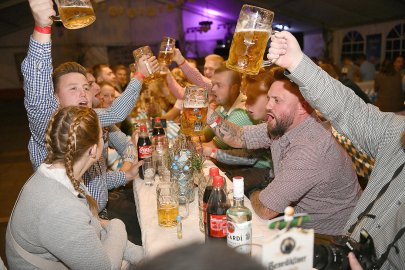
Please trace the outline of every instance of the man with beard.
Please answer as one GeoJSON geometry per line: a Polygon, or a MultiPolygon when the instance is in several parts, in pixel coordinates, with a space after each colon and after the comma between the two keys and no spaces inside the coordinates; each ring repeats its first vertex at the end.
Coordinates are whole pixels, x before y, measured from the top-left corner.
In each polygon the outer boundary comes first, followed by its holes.
{"type": "MultiPolygon", "coordinates": [[[[404,144],[405,140],[405,116],[387,112],[382,112],[374,105],[366,104],[349,89],[326,74],[322,69],[315,65],[311,61],[302,51],[297,41],[291,33],[284,31],[273,35],[268,57],[276,64],[285,68],[288,77],[299,85],[301,93],[310,104],[319,110],[325,118],[330,120],[334,128],[352,141],[355,146],[374,158],[376,162],[369,179],[368,185],[345,226],[343,233],[359,241],[360,231],[365,229],[373,239],[378,261],[376,268],[371,266],[366,269],[404,269],[405,261],[405,239],[404,235],[405,213],[405,172],[404,168],[405,160],[404,144]]],[[[349,258],[352,269],[362,269],[359,264],[355,265],[356,257],[351,254],[349,258]]]]}
{"type": "Polygon", "coordinates": [[[349,157],[342,147],[337,143],[331,133],[330,126],[318,119],[315,112],[304,99],[300,93],[297,85],[289,80],[283,73],[283,69],[278,68],[273,71],[274,79],[268,92],[268,102],[266,106],[268,118],[267,123],[255,126],[236,127],[230,123],[221,119],[216,113],[211,111],[207,121],[209,124],[216,122],[215,132],[228,143],[235,147],[245,147],[249,149],[271,148],[275,178],[264,190],[256,190],[250,193],[250,199],[254,210],[261,218],[270,219],[277,217],[288,206],[293,206],[296,213],[308,213],[311,217],[311,221],[303,226],[307,228],[314,228],[317,234],[336,235],[340,234],[361,194],[361,189],[358,183],[356,175],[349,157]]]}

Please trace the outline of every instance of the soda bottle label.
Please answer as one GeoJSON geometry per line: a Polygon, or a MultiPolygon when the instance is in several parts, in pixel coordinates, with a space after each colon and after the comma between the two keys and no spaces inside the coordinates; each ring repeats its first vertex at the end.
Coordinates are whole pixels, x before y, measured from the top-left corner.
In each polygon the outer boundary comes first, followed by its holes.
{"type": "Polygon", "coordinates": [[[210,229],[210,235],[211,237],[222,238],[227,236],[227,220],[226,215],[220,215],[210,214],[210,225],[209,223],[210,229]]]}
{"type": "Polygon", "coordinates": [[[246,254],[250,254],[251,250],[252,237],[251,232],[252,234],[252,221],[246,221],[242,223],[237,223],[229,221],[228,220],[227,227],[228,232],[227,237],[227,245],[230,247],[234,248],[240,246],[237,251],[246,254]]]}
{"type": "Polygon", "coordinates": [[[140,159],[150,158],[152,155],[153,150],[152,146],[148,145],[146,146],[139,146],[138,149],[138,154],[140,159]]]}

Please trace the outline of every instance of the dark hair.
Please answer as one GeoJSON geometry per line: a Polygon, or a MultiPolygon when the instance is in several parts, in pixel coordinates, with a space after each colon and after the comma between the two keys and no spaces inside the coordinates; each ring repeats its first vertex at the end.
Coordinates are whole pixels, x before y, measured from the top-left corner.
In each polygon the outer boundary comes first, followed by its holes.
{"type": "Polygon", "coordinates": [[[94,71],[92,72],[94,77],[95,77],[95,78],[97,82],[98,77],[101,75],[102,71],[102,69],[107,67],[108,69],[109,67],[109,65],[107,64],[98,64],[94,66],[93,66],[92,70],[94,71]]]}
{"type": "Polygon", "coordinates": [[[388,75],[395,75],[396,71],[393,64],[393,61],[389,59],[385,59],[382,64],[380,70],[380,72],[388,75]]]}
{"type": "Polygon", "coordinates": [[[278,68],[276,67],[278,66],[273,66],[270,68],[261,68],[258,74],[256,75],[247,75],[246,78],[246,82],[247,84],[258,83],[262,83],[262,84],[266,90],[266,94],[269,89],[273,81],[273,74],[272,69],[278,68]]]}
{"type": "Polygon", "coordinates": [[[53,72],[52,77],[54,89],[54,92],[57,93],[58,91],[58,85],[60,77],[67,74],[72,73],[79,73],[85,76],[86,77],[87,72],[86,68],[85,68],[76,62],[65,62],[57,67],[53,72]]]}
{"type": "Polygon", "coordinates": [[[73,106],[68,106],[56,111],[53,116],[49,121],[46,136],[46,146],[48,153],[47,157],[44,162],[47,164],[51,164],[56,162],[64,164],[67,175],[76,191],[86,197],[89,202],[90,207],[93,213],[97,215],[97,204],[93,198],[85,194],[84,190],[80,187],[80,181],[74,177],[73,171],[73,167],[76,162],[87,153],[88,149],[99,142],[99,137],[101,129],[97,115],[93,109],[85,107],[73,106]]]}
{"type": "Polygon", "coordinates": [[[232,270],[264,270],[265,268],[255,261],[249,256],[241,254],[230,248],[223,243],[200,244],[194,243],[189,245],[168,251],[159,255],[139,266],[135,269],[144,270],[191,270],[189,269],[198,270],[215,269],[232,270]]]}

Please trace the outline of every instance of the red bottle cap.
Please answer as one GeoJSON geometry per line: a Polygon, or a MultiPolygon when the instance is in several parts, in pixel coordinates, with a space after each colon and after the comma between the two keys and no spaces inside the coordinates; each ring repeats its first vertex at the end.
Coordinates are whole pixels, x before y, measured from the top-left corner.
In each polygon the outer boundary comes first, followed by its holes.
{"type": "Polygon", "coordinates": [[[146,132],[147,130],[147,129],[146,125],[141,125],[140,128],[141,133],[142,132],[146,132]]]}
{"type": "Polygon", "coordinates": [[[155,122],[160,122],[161,121],[160,117],[155,117],[155,122]]]}
{"type": "Polygon", "coordinates": [[[218,176],[219,176],[219,168],[217,167],[210,167],[209,171],[209,175],[213,177],[218,176]]]}
{"type": "Polygon", "coordinates": [[[213,181],[213,186],[223,186],[224,182],[224,178],[221,176],[214,176],[213,181]]]}

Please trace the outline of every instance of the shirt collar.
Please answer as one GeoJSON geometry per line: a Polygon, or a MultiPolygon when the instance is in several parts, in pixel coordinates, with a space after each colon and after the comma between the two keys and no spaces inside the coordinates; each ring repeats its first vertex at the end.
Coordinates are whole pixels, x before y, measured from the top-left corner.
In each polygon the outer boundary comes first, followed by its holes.
{"type": "Polygon", "coordinates": [[[74,189],[73,185],[70,180],[66,173],[66,169],[64,168],[51,168],[52,164],[48,164],[42,163],[38,169],[38,170],[46,176],[55,180],[64,186],[77,197],[80,194],[74,189]]]}
{"type": "Polygon", "coordinates": [[[314,112],[309,115],[308,116],[306,119],[294,128],[285,133],[280,139],[280,142],[283,142],[287,144],[291,143],[295,138],[299,137],[302,132],[310,125],[313,123],[318,122],[320,122],[320,120],[316,114],[315,110],[314,112]]]}

